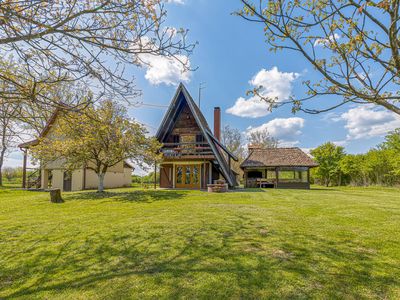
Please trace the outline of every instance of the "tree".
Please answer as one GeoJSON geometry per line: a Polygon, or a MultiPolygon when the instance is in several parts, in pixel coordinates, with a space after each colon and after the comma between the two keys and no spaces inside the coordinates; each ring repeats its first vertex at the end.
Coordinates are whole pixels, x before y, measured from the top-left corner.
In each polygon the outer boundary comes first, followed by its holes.
{"type": "Polygon", "coordinates": [[[227,148],[227,149],[239,158],[243,158],[244,154],[244,150],[243,139],[242,133],[236,128],[233,128],[228,125],[226,125],[222,128],[222,132],[221,138],[222,136],[222,142],[227,148]]]}
{"type": "Polygon", "coordinates": [[[357,1],[331,0],[325,1],[303,0],[241,0],[243,4],[243,9],[235,13],[248,21],[260,24],[263,28],[266,41],[272,51],[283,50],[293,51],[303,57],[318,73],[322,79],[314,82],[307,80],[303,83],[308,91],[306,95],[281,102],[263,96],[263,87],[256,87],[251,93],[257,95],[267,102],[271,108],[288,103],[292,103],[294,112],[301,110],[310,113],[317,113],[327,111],[349,103],[376,104],[400,115],[400,92],[398,86],[400,82],[400,43],[398,34],[400,27],[399,10],[400,6],[399,1],[357,1]],[[307,108],[306,102],[322,95],[324,108],[307,108]]]}
{"type": "Polygon", "coordinates": [[[256,145],[262,148],[274,148],[278,147],[279,142],[275,138],[270,135],[267,129],[262,130],[252,131],[251,131],[248,136],[248,140],[249,144],[254,145],[256,145]]]}
{"type": "Polygon", "coordinates": [[[1,92],[0,97],[6,100],[24,99],[30,103],[41,100],[55,105],[59,103],[47,98],[42,92],[42,87],[63,82],[77,81],[92,87],[100,95],[108,94],[114,97],[131,97],[139,94],[132,83],[132,77],[125,74],[125,64],[141,65],[145,62],[142,55],[161,56],[179,61],[185,70],[190,68],[188,57],[195,46],[186,42],[187,31],[182,29],[177,30],[164,26],[166,11],[162,0],[115,0],[93,1],[68,0],[54,1],[41,0],[33,1],[14,1],[6,0],[0,2],[0,73],[0,79],[11,85],[12,89],[1,92]],[[14,72],[8,69],[4,58],[10,58],[10,54],[17,59],[17,64],[21,66],[22,72],[14,72]]]}
{"type": "Polygon", "coordinates": [[[340,146],[336,146],[334,143],[328,142],[312,150],[311,149],[311,154],[319,165],[315,172],[316,176],[323,182],[325,186],[329,186],[335,179],[339,185],[341,184],[340,179],[341,174],[340,163],[342,159],[345,155],[344,148],[340,146]]]}
{"type": "Polygon", "coordinates": [[[52,132],[40,140],[38,145],[32,148],[32,155],[44,165],[55,160],[60,161],[66,169],[73,170],[85,166],[95,172],[99,178],[98,191],[102,192],[104,188],[104,178],[108,169],[127,159],[131,160],[140,166],[153,163],[158,159],[157,150],[161,147],[155,139],[146,136],[147,132],[143,125],[128,118],[126,109],[113,101],[102,101],[98,107],[93,106],[86,108],[84,112],[65,112],[62,117],[58,119],[57,125],[52,127],[52,132]]]}
{"type": "MultiPolygon", "coordinates": [[[[4,185],[3,184],[3,177],[2,170],[4,161],[9,151],[13,149],[16,145],[18,141],[22,131],[20,125],[17,120],[17,117],[20,113],[20,106],[18,102],[17,103],[7,102],[0,98],[0,186],[4,185]]],[[[4,85],[0,80],[0,90],[4,90],[4,85]]]]}
{"type": "Polygon", "coordinates": [[[238,159],[238,161],[231,161],[231,167],[235,172],[239,174],[239,177],[244,171],[240,168],[240,164],[244,161],[246,152],[244,145],[243,136],[241,132],[237,128],[233,128],[226,124],[222,129],[221,133],[222,143],[226,146],[229,151],[235,155],[238,159]]]}
{"type": "Polygon", "coordinates": [[[385,138],[385,140],[379,147],[379,148],[386,149],[392,149],[399,154],[400,154],[400,128],[398,128],[388,134],[385,138]]]}
{"type": "Polygon", "coordinates": [[[18,177],[22,175],[22,171],[21,168],[19,168],[5,167],[2,171],[4,176],[9,182],[13,179],[18,177]]]}

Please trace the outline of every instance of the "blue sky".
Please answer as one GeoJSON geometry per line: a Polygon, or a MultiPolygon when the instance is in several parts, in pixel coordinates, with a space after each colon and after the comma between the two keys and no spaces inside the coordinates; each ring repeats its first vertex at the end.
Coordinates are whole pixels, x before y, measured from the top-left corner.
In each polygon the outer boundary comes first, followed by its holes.
{"type": "MultiPolygon", "coordinates": [[[[347,151],[351,153],[364,152],[381,142],[386,132],[400,126],[400,121],[397,116],[380,108],[368,106],[346,106],[329,113],[314,115],[302,113],[292,114],[289,106],[280,108],[268,114],[261,107],[252,107],[251,103],[247,103],[246,91],[253,86],[249,83],[258,73],[259,81],[270,86],[270,94],[276,93],[284,97],[288,95],[301,95],[303,91],[302,80],[318,79],[318,75],[300,55],[293,52],[270,52],[264,41],[262,28],[231,14],[240,7],[240,1],[213,1],[212,5],[207,0],[184,0],[178,1],[170,0],[168,7],[168,25],[178,28],[183,27],[189,29],[189,38],[199,43],[190,59],[191,65],[198,68],[185,83],[191,93],[193,98],[197,99],[199,84],[204,81],[206,87],[202,92],[202,100],[201,109],[212,126],[212,108],[217,105],[223,109],[222,122],[245,132],[250,128],[265,128],[282,141],[282,145],[292,145],[304,148],[313,148],[329,140],[345,146],[347,151]],[[249,106],[247,113],[241,104],[233,107],[240,96],[244,98],[241,103],[249,106]],[[263,115],[258,117],[248,117],[251,115],[263,115]]],[[[139,88],[143,90],[142,102],[168,105],[177,86],[163,83],[152,84],[145,78],[147,69],[132,70],[139,88]]],[[[130,109],[130,114],[143,123],[153,126],[150,130],[154,132],[166,109],[142,108],[130,109]]],[[[314,107],[324,107],[324,102],[329,102],[336,99],[321,99],[314,101],[314,107]]]]}
{"type": "MultiPolygon", "coordinates": [[[[270,52],[264,41],[262,28],[231,14],[240,7],[240,1],[215,1],[203,0],[169,0],[167,7],[168,13],[166,26],[189,29],[189,40],[200,43],[195,48],[193,55],[189,57],[191,66],[199,68],[189,74],[181,74],[177,65],[172,62],[148,59],[151,67],[129,67],[128,76],[134,76],[137,88],[142,89],[143,95],[137,101],[164,106],[169,104],[179,81],[183,81],[194,99],[197,100],[199,84],[204,81],[205,88],[202,92],[201,109],[212,128],[213,106],[220,106],[222,110],[222,124],[238,128],[244,133],[251,129],[265,128],[284,145],[305,148],[313,148],[327,141],[333,141],[346,147],[346,151],[350,153],[364,152],[382,141],[384,135],[389,131],[400,126],[400,117],[377,107],[365,106],[346,106],[332,112],[318,115],[310,115],[303,113],[292,114],[289,106],[280,108],[270,113],[266,113],[266,109],[249,101],[246,91],[252,88],[251,80],[265,84],[268,93],[282,98],[292,95],[300,95],[304,92],[301,82],[308,79],[318,79],[317,75],[301,56],[292,52],[270,52]],[[235,105],[240,97],[239,105],[235,105]]],[[[158,108],[143,106],[129,109],[130,115],[147,126],[151,133],[155,132],[167,108],[158,108]]],[[[19,153],[13,152],[5,165],[20,165],[21,157],[19,153]]],[[[328,102],[334,99],[320,99],[314,105],[321,108],[324,102],[328,102]]]]}

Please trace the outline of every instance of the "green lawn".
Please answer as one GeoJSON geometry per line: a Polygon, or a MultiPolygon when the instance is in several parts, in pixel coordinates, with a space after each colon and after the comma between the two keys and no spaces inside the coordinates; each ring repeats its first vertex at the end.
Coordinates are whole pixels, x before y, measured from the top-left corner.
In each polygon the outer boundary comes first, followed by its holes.
{"type": "Polygon", "coordinates": [[[6,190],[0,190],[0,298],[51,299],[157,299],[161,298],[210,299],[232,298],[237,299],[281,298],[358,299],[363,298],[400,299],[400,189],[368,188],[312,189],[310,190],[252,190],[222,194],[210,194],[198,191],[159,191],[131,189],[111,190],[102,197],[93,192],[64,193],[65,204],[51,204],[47,193],[6,190]]]}

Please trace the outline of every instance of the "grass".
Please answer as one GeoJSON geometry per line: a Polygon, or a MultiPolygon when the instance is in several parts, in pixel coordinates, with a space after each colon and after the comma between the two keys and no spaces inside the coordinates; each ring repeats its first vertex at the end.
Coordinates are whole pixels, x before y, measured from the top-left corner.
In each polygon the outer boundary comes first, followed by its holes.
{"type": "Polygon", "coordinates": [[[349,188],[300,190],[252,190],[222,194],[209,194],[198,191],[146,191],[133,188],[109,191],[103,195],[92,192],[64,193],[65,204],[51,204],[47,193],[19,191],[8,189],[0,190],[0,299],[16,298],[33,299],[162,299],[168,298],[203,299],[317,298],[322,299],[400,299],[400,199],[398,189],[380,188],[349,188]]]}

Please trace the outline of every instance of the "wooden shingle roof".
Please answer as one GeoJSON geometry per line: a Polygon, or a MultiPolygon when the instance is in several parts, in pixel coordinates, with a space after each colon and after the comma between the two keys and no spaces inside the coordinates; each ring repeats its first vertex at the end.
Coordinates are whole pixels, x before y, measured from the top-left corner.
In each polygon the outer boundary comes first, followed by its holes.
{"type": "Polygon", "coordinates": [[[241,164],[241,168],[256,167],[315,167],[319,165],[310,157],[300,149],[296,147],[292,148],[278,148],[256,149],[252,150],[249,154],[245,161],[241,164]]]}
{"type": "Polygon", "coordinates": [[[227,153],[232,158],[237,161],[237,157],[231,153],[228,149],[217,140],[211,131],[205,118],[201,111],[196,104],[184,85],[180,83],[167,111],[162,121],[156,134],[156,138],[161,142],[173,125],[173,116],[178,113],[179,101],[186,101],[198,125],[216,158],[217,163],[216,166],[220,171],[231,186],[236,186],[236,179],[222,153],[221,149],[227,153]]]}

